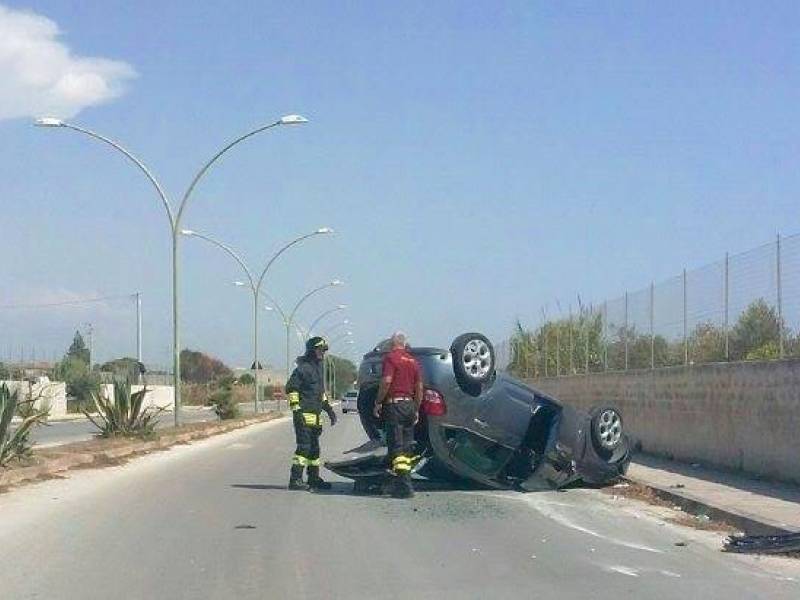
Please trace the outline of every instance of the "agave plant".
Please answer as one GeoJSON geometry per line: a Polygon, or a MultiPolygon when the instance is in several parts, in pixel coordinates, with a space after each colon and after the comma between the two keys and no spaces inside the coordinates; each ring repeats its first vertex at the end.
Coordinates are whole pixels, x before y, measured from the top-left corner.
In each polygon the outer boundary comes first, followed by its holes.
{"type": "Polygon", "coordinates": [[[43,423],[49,414],[49,410],[38,410],[33,405],[35,398],[29,398],[23,401],[19,401],[18,389],[12,392],[4,382],[0,387],[0,466],[4,466],[13,459],[20,459],[30,456],[32,447],[29,436],[33,427],[43,423]],[[12,431],[11,427],[12,419],[17,412],[23,415],[21,423],[12,431]]]}
{"type": "Polygon", "coordinates": [[[109,437],[118,435],[147,437],[152,435],[158,422],[158,415],[165,409],[144,406],[144,401],[147,391],[146,385],[141,391],[131,392],[131,381],[118,379],[113,382],[114,390],[114,400],[110,400],[103,392],[93,392],[91,396],[95,406],[97,414],[92,414],[84,409],[83,414],[99,429],[103,437],[109,437]]]}

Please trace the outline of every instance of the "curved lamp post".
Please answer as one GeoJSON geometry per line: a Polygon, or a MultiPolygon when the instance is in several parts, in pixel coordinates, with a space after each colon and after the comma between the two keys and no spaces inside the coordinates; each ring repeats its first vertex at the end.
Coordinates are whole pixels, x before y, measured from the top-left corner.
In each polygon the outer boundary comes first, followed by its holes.
{"type": "Polygon", "coordinates": [[[332,333],[341,327],[349,325],[353,325],[349,319],[345,319],[341,321],[324,330],[320,335],[324,337],[330,336],[332,333]]]}
{"type": "Polygon", "coordinates": [[[322,313],[311,323],[311,325],[309,328],[309,336],[313,330],[314,331],[316,327],[323,319],[329,315],[347,308],[347,305],[343,304],[340,304],[322,313]]]}
{"type": "Polygon", "coordinates": [[[285,375],[287,382],[290,374],[290,345],[291,329],[294,324],[294,318],[298,310],[304,302],[314,295],[328,288],[344,285],[342,281],[335,279],[330,282],[313,289],[300,298],[291,311],[287,314],[274,299],[265,293],[263,294],[271,303],[272,307],[276,309],[282,317],[284,325],[286,329],[286,371],[285,375]]]}
{"type": "Polygon", "coordinates": [[[250,287],[253,297],[253,367],[255,374],[254,410],[257,414],[260,397],[260,391],[258,383],[258,371],[260,367],[258,357],[258,300],[261,288],[267,273],[274,262],[287,250],[305,240],[314,236],[334,233],[333,228],[323,227],[312,232],[298,237],[282,246],[269,260],[257,279],[239,254],[228,245],[215,239],[209,235],[186,229],[181,229],[181,235],[200,238],[221,249],[233,258],[243,270],[247,277],[248,283],[237,281],[234,285],[250,287]]]}
{"type": "Polygon", "coordinates": [[[348,331],[341,334],[329,342],[329,346],[331,346],[336,343],[345,339],[346,338],[348,338],[353,335],[353,331],[348,331]]]}
{"type": "Polygon", "coordinates": [[[40,127],[69,129],[78,132],[105,143],[121,153],[127,158],[141,171],[154,187],[165,209],[170,225],[172,245],[172,309],[173,349],[174,419],[176,427],[180,422],[181,393],[180,386],[180,335],[179,312],[179,263],[178,256],[181,219],[189,199],[199,181],[212,165],[234,146],[261,132],[282,125],[294,125],[307,122],[307,118],[293,114],[285,116],[274,122],[257,127],[228,143],[205,163],[196,174],[182,196],[176,210],[171,203],[164,189],[147,166],[143,162],[117,142],[98,133],[80,126],[57,118],[47,117],[36,119],[35,125],[40,127]]]}
{"type": "MultiPolygon", "coordinates": [[[[336,394],[337,378],[335,364],[332,353],[329,353],[330,360],[329,362],[330,366],[329,369],[330,373],[329,380],[329,388],[332,392],[332,394],[336,394]]],[[[339,336],[328,344],[332,348],[334,344],[345,339],[344,343],[350,345],[356,343],[351,339],[352,333],[350,330],[339,336]]],[[[340,357],[345,358],[341,354],[340,357]]]]}

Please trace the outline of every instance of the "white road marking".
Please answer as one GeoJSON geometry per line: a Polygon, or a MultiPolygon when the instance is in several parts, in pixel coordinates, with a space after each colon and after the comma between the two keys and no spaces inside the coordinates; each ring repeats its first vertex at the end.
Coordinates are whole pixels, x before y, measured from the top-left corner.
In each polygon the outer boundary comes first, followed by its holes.
{"type": "Polygon", "coordinates": [[[558,511],[558,507],[564,507],[563,503],[554,503],[543,500],[538,497],[531,494],[520,494],[516,495],[498,494],[494,494],[495,497],[503,498],[525,502],[544,516],[564,526],[594,537],[607,541],[611,543],[633,549],[654,553],[662,554],[663,551],[655,548],[603,534],[574,522],[570,518],[558,511]]]}
{"type": "Polygon", "coordinates": [[[637,570],[629,567],[621,566],[605,566],[604,570],[621,574],[632,577],[639,577],[639,574],[637,570]]]}

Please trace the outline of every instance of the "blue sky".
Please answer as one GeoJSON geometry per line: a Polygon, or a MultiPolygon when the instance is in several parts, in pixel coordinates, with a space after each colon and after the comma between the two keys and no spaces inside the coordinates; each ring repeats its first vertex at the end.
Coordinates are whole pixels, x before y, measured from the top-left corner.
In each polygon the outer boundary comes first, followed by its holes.
{"type": "MultiPolygon", "coordinates": [[[[544,303],[602,299],[770,240],[777,232],[794,233],[800,180],[800,39],[800,6],[792,2],[513,2],[297,3],[241,2],[5,2],[6,8],[30,10],[59,24],[61,42],[77,55],[115,60],[131,66],[121,96],[88,106],[72,119],[120,140],[147,162],[176,197],[201,163],[224,142],[253,126],[296,111],[312,120],[307,126],[275,130],[239,146],[200,184],[183,224],[226,240],[257,266],[286,240],[324,224],[337,229],[337,237],[312,240],[275,266],[268,289],[286,304],[335,276],[348,285],[309,302],[299,319],[308,321],[334,303],[347,302],[359,353],[397,327],[407,330],[414,342],[443,346],[463,330],[482,330],[497,339],[507,336],[515,318],[534,323],[544,303]]],[[[27,117],[0,119],[0,213],[3,217],[2,304],[143,291],[145,359],[167,363],[170,339],[169,236],[163,210],[142,176],[107,148],[68,131],[33,129],[27,117]]],[[[217,354],[234,366],[250,362],[249,297],[229,283],[241,277],[231,259],[195,240],[182,244],[184,345],[217,354]]],[[[0,310],[1,348],[40,345],[41,355],[63,350],[60,333],[95,318],[101,355],[132,354],[131,311],[114,302],[111,319],[63,310],[36,317],[0,310]]],[[[276,319],[265,314],[262,335],[267,360],[282,365],[282,334],[276,319]]]]}

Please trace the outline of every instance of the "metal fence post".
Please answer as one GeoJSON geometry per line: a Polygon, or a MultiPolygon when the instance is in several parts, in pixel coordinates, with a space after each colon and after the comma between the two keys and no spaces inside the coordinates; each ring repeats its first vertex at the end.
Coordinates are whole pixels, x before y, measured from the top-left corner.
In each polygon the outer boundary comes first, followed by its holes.
{"type": "Polygon", "coordinates": [[[607,323],[607,301],[604,301],[603,306],[603,312],[601,317],[602,321],[603,354],[604,367],[604,371],[608,371],[608,346],[607,323]]]}
{"type": "Polygon", "coordinates": [[[584,318],[585,331],[584,335],[585,339],[585,372],[588,376],[589,370],[589,357],[590,345],[589,341],[590,327],[590,319],[584,318]]]}
{"type": "Polygon", "coordinates": [[[650,290],[649,314],[650,336],[650,363],[651,369],[655,369],[654,335],[654,283],[651,281],[650,290]]]}
{"type": "Polygon", "coordinates": [[[729,330],[729,253],[726,251],[724,266],[724,331],[725,357],[726,361],[730,361],[729,330]]]}
{"type": "Polygon", "coordinates": [[[560,377],[560,328],[556,326],[556,377],[560,377]]]}
{"type": "Polygon", "coordinates": [[[684,364],[688,365],[689,361],[688,342],[688,326],[687,303],[687,273],[685,267],[683,270],[683,330],[684,352],[684,364]]]}
{"type": "Polygon", "coordinates": [[[624,368],[627,372],[629,366],[628,329],[628,293],[626,290],[624,297],[624,368]]]}
{"type": "Polygon", "coordinates": [[[782,285],[781,242],[781,238],[780,234],[777,234],[776,243],[776,267],[777,289],[778,332],[779,340],[779,354],[780,358],[784,358],[784,337],[782,297],[782,285]]]}
{"type": "Polygon", "coordinates": [[[548,364],[549,360],[548,347],[548,329],[543,325],[543,329],[544,357],[544,371],[545,377],[548,377],[548,364]]]}
{"type": "Polygon", "coordinates": [[[574,374],[574,355],[573,348],[574,350],[573,339],[573,325],[571,307],[570,307],[568,328],[569,326],[569,375],[574,374]]]}

